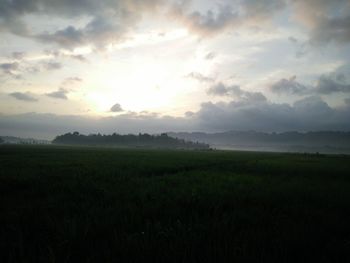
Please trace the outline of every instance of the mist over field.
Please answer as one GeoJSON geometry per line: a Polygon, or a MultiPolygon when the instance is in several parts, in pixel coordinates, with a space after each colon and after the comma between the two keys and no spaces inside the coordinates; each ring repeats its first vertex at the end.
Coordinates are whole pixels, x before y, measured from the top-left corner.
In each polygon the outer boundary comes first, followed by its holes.
{"type": "Polygon", "coordinates": [[[283,152],[317,153],[315,152],[338,154],[350,154],[350,132],[332,132],[328,131],[318,132],[295,132],[273,133],[267,133],[251,131],[230,131],[232,132],[216,133],[210,133],[212,134],[198,132],[192,133],[169,133],[169,136],[182,139],[207,143],[212,147],[218,149],[256,151],[283,152]]]}

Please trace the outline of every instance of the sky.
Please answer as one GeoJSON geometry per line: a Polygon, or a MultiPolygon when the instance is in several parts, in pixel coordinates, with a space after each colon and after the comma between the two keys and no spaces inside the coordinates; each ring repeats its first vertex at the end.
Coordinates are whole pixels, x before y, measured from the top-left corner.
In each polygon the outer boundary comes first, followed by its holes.
{"type": "Polygon", "coordinates": [[[350,131],[350,0],[190,0],[100,0],[0,0],[0,135],[7,135],[51,139],[62,133],[76,131],[84,133],[136,133],[140,132],[157,133],[169,131],[191,131],[218,132],[232,130],[252,130],[268,132],[330,130],[350,131]]]}

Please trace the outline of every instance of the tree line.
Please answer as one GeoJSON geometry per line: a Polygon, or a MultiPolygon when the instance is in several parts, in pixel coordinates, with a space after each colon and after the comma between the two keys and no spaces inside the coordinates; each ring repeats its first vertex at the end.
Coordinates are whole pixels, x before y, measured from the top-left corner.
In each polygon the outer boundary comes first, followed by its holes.
{"type": "Polygon", "coordinates": [[[145,133],[139,133],[138,135],[132,134],[122,135],[115,133],[109,135],[95,134],[85,135],[78,132],[74,132],[57,136],[52,142],[53,144],[72,145],[102,146],[128,147],[151,148],[157,148],[180,149],[209,149],[209,145],[204,143],[194,142],[181,139],[174,138],[169,136],[165,133],[158,135],[152,135],[145,133]]]}

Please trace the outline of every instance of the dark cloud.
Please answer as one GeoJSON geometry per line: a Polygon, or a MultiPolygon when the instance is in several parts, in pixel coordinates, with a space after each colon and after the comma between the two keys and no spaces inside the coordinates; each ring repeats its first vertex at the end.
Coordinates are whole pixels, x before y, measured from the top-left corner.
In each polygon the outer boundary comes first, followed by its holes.
{"type": "Polygon", "coordinates": [[[255,103],[242,103],[234,101],[226,103],[203,103],[199,112],[195,115],[202,130],[211,131],[244,130],[271,131],[284,131],[297,130],[301,131],[320,130],[350,130],[350,122],[348,117],[350,113],[350,107],[343,109],[334,109],[329,107],[328,104],[318,97],[307,97],[291,105],[285,104],[278,104],[266,102],[257,104],[255,103]]]}
{"type": "Polygon", "coordinates": [[[17,62],[10,62],[8,63],[4,63],[0,64],[0,71],[2,71],[2,74],[0,74],[0,78],[4,76],[15,79],[22,79],[22,76],[20,70],[20,64],[17,62]]]}
{"type": "Polygon", "coordinates": [[[267,98],[260,92],[250,92],[244,91],[243,96],[241,96],[241,99],[251,101],[251,102],[258,103],[267,101],[267,98]]]}
{"type": "MultiPolygon", "coordinates": [[[[98,49],[102,49],[110,43],[116,43],[122,40],[125,35],[128,31],[130,26],[137,22],[133,19],[129,19],[126,17],[134,13],[112,13],[108,12],[101,14],[95,14],[94,18],[87,24],[83,27],[77,28],[73,26],[69,26],[55,32],[45,32],[36,36],[37,39],[43,42],[49,43],[53,43],[66,48],[72,48],[92,44],[98,49]]],[[[83,61],[84,57],[80,56],[71,57],[83,61]]]]}
{"type": "Polygon", "coordinates": [[[212,10],[208,10],[206,14],[202,14],[198,12],[194,12],[186,17],[186,23],[189,28],[198,33],[202,35],[208,35],[215,34],[225,29],[230,26],[234,25],[234,23],[238,22],[238,14],[232,10],[232,8],[228,6],[218,8],[220,9],[215,14],[212,10]]]}
{"type": "Polygon", "coordinates": [[[350,93],[350,81],[349,77],[350,73],[349,63],[340,67],[334,71],[327,74],[323,74],[318,78],[316,83],[312,85],[305,85],[296,81],[296,77],[294,76],[288,79],[282,79],[276,82],[271,84],[269,88],[274,93],[281,95],[319,95],[327,95],[335,93],[350,93]]]}
{"type": "Polygon", "coordinates": [[[8,31],[21,36],[30,37],[44,42],[57,44],[66,48],[73,48],[79,45],[91,44],[98,48],[103,47],[111,42],[122,39],[129,29],[135,27],[137,22],[142,18],[142,14],[146,12],[153,12],[165,1],[161,0],[148,0],[144,1],[134,0],[111,0],[107,1],[75,0],[76,1],[64,0],[59,1],[53,0],[34,0],[18,1],[20,0],[11,1],[1,0],[0,17],[0,31],[8,31]],[[44,32],[36,34],[30,31],[23,21],[23,16],[30,15],[37,15],[43,14],[63,18],[72,18],[91,17],[91,21],[84,26],[78,28],[72,25],[60,29],[55,32],[44,32]]]}
{"type": "MultiPolygon", "coordinates": [[[[77,46],[90,44],[96,48],[102,48],[109,44],[124,40],[129,32],[136,28],[137,24],[142,18],[144,13],[155,13],[165,15],[182,23],[190,30],[201,36],[211,36],[229,29],[236,29],[242,27],[263,27],[265,22],[271,22],[276,14],[285,8],[287,4],[295,8],[290,8],[297,21],[306,26],[310,33],[310,43],[318,44],[331,42],[346,43],[350,42],[350,31],[349,0],[343,0],[254,0],[236,1],[222,0],[215,8],[211,8],[207,11],[195,11],[188,1],[144,0],[111,0],[105,1],[77,0],[73,1],[65,0],[58,1],[54,0],[15,0],[11,1],[1,0],[0,15],[0,31],[8,31],[21,36],[33,38],[48,43],[53,43],[66,48],[73,48],[77,46]],[[23,19],[27,15],[33,15],[38,17],[42,14],[62,18],[75,18],[88,17],[92,18],[87,24],[79,27],[71,25],[53,32],[34,33],[30,31],[31,26],[26,24],[23,19]]],[[[296,38],[290,38],[292,42],[296,38]]]]}
{"type": "Polygon", "coordinates": [[[312,29],[311,34],[311,43],[315,44],[319,44],[332,42],[343,43],[350,43],[350,14],[349,16],[330,18],[324,18],[319,20],[316,26],[312,29]]]}
{"type": "Polygon", "coordinates": [[[350,98],[345,98],[347,99],[344,99],[345,104],[348,106],[350,106],[350,98]]]}
{"type": "Polygon", "coordinates": [[[282,79],[274,83],[270,86],[270,90],[274,93],[281,95],[303,95],[309,92],[309,89],[304,85],[296,81],[296,76],[294,76],[288,79],[282,79]]]}
{"type": "Polygon", "coordinates": [[[13,92],[8,95],[18,100],[29,102],[34,102],[38,101],[37,99],[33,97],[30,93],[26,92],[28,93],[17,92],[13,92]]]}
{"type": "Polygon", "coordinates": [[[60,88],[59,90],[49,93],[48,93],[45,95],[56,99],[61,99],[66,100],[68,99],[67,94],[68,94],[68,90],[64,89],[65,88],[60,88]]]}
{"type": "Polygon", "coordinates": [[[44,33],[37,36],[37,39],[42,40],[40,41],[51,43],[55,43],[65,47],[74,47],[79,45],[83,45],[87,43],[85,39],[84,35],[82,31],[77,29],[72,26],[68,26],[68,27],[62,30],[59,30],[54,33],[44,33]]]}
{"type": "MultiPolygon", "coordinates": [[[[333,77],[322,75],[318,80],[316,87],[317,92],[321,93],[322,94],[329,94],[338,92],[349,93],[350,91],[350,84],[348,84],[344,82],[344,79],[339,81],[339,74],[338,76],[338,80],[331,78],[333,77]]],[[[340,77],[341,79],[341,74],[340,77]]]]}
{"type": "Polygon", "coordinates": [[[0,64],[0,69],[6,74],[14,75],[14,71],[18,70],[19,66],[19,63],[17,62],[13,62],[11,63],[4,63],[0,64]]]}
{"type": "MultiPolygon", "coordinates": [[[[0,15],[4,17],[3,21],[5,22],[12,19],[20,17],[27,14],[44,14],[54,16],[59,16],[69,18],[86,15],[93,15],[96,13],[100,13],[108,8],[112,10],[116,10],[123,7],[129,2],[138,2],[135,0],[128,0],[124,1],[120,0],[100,1],[84,0],[77,0],[73,1],[67,0],[25,0],[27,1],[17,0],[11,1],[1,0],[1,4],[0,15]]],[[[144,2],[150,2],[149,0],[144,2]]]]}
{"type": "Polygon", "coordinates": [[[118,22],[121,18],[107,13],[108,14],[99,15],[95,16],[87,25],[81,28],[77,28],[70,26],[52,33],[44,33],[37,36],[37,40],[38,39],[44,42],[53,43],[57,44],[66,48],[73,48],[77,46],[81,46],[89,44],[93,42],[96,48],[102,48],[111,43],[112,42],[114,43],[118,41],[125,32],[126,27],[121,26],[118,22]]]}
{"type": "Polygon", "coordinates": [[[294,0],[290,2],[293,3],[295,8],[294,13],[296,20],[304,25],[309,29],[310,35],[310,43],[313,45],[319,45],[331,42],[338,43],[348,43],[350,40],[350,17],[349,13],[350,9],[350,2],[347,0],[336,0],[332,1],[326,0],[294,0]]]}
{"type": "Polygon", "coordinates": [[[215,35],[226,30],[235,29],[246,26],[247,27],[261,26],[266,21],[271,21],[275,13],[281,10],[285,7],[285,1],[281,0],[251,0],[241,1],[234,3],[231,1],[225,0],[220,2],[216,9],[211,9],[203,13],[197,11],[193,12],[187,12],[188,4],[179,5],[175,5],[172,11],[172,14],[174,18],[180,21],[193,32],[203,37],[215,35]]]}
{"type": "Polygon", "coordinates": [[[240,96],[242,93],[242,91],[238,85],[226,86],[222,83],[220,82],[210,87],[207,91],[207,92],[209,95],[222,96],[227,96],[236,95],[240,96]]]}
{"type": "Polygon", "coordinates": [[[336,80],[337,81],[342,82],[346,82],[346,77],[344,73],[338,73],[335,78],[336,80]]]}
{"type": "Polygon", "coordinates": [[[185,117],[191,117],[195,115],[196,114],[192,111],[188,111],[186,112],[185,113],[185,117]]]}
{"type": "Polygon", "coordinates": [[[203,36],[216,34],[228,28],[234,28],[239,26],[252,24],[259,25],[262,20],[270,20],[273,14],[284,7],[284,1],[278,0],[263,0],[259,1],[253,0],[241,1],[238,6],[233,4],[229,1],[223,1],[218,5],[216,10],[211,9],[203,13],[191,9],[189,4],[184,1],[175,1],[157,0],[148,0],[144,1],[134,0],[116,0],[102,1],[80,0],[73,1],[65,0],[60,1],[52,0],[46,0],[8,1],[2,0],[0,11],[0,30],[6,30],[18,35],[33,38],[48,43],[54,43],[67,48],[73,48],[80,45],[91,44],[98,48],[102,48],[107,44],[123,40],[126,34],[136,27],[137,23],[141,20],[144,13],[152,12],[153,13],[157,12],[168,15],[170,13],[171,17],[183,23],[191,30],[203,36]],[[85,25],[78,27],[71,25],[53,32],[42,32],[38,34],[33,34],[23,21],[24,15],[38,15],[41,14],[64,18],[70,18],[91,17],[91,20],[85,25]]]}
{"type": "Polygon", "coordinates": [[[167,116],[160,117],[152,115],[131,113],[121,114],[115,117],[95,118],[80,116],[66,116],[51,114],[46,114],[26,113],[28,114],[12,115],[8,116],[0,115],[0,134],[10,134],[15,136],[52,139],[57,135],[68,132],[77,131],[88,134],[91,133],[110,133],[117,132],[123,134],[144,132],[151,133],[157,133],[170,131],[195,130],[194,126],[193,119],[178,118],[167,116]]]}
{"type": "Polygon", "coordinates": [[[191,78],[203,83],[210,83],[215,81],[215,79],[210,77],[205,76],[198,72],[191,72],[191,73],[186,76],[186,77],[191,78]]]}
{"type": "Polygon", "coordinates": [[[51,0],[25,0],[27,1],[16,0],[10,1],[2,0],[1,5],[0,14],[6,18],[4,20],[12,18],[21,15],[29,14],[34,13],[40,13],[54,15],[60,14],[64,16],[69,17],[76,15],[88,14],[94,9],[98,8],[99,4],[93,1],[85,0],[78,0],[74,1],[64,0],[59,1],[51,0]]]}
{"type": "Polygon", "coordinates": [[[329,105],[325,102],[318,96],[310,96],[295,102],[293,105],[296,112],[300,112],[300,113],[312,116],[318,116],[324,118],[324,116],[331,116],[333,110],[329,107],[329,105]]]}
{"type": "Polygon", "coordinates": [[[266,98],[262,93],[258,92],[252,92],[246,91],[241,89],[239,85],[229,85],[231,86],[226,85],[221,82],[220,82],[213,85],[207,90],[208,95],[221,96],[226,96],[233,97],[239,100],[243,101],[247,101],[262,102],[266,101],[266,98]]]}
{"type": "Polygon", "coordinates": [[[286,5],[286,1],[284,0],[246,0],[242,2],[242,6],[244,9],[244,17],[248,20],[253,20],[254,24],[266,20],[270,20],[275,13],[284,9],[286,5]]]}
{"type": "Polygon", "coordinates": [[[350,105],[340,108],[332,108],[318,96],[311,96],[298,101],[292,105],[271,103],[267,101],[259,103],[251,101],[235,101],[214,103],[210,102],[203,103],[199,111],[186,114],[186,117],[178,118],[153,114],[141,114],[130,112],[113,117],[103,117],[99,119],[80,116],[62,116],[51,114],[38,114],[32,113],[17,115],[0,115],[0,134],[10,134],[17,136],[48,138],[52,139],[58,134],[75,131],[86,133],[111,133],[115,132],[124,133],[135,133],[142,132],[157,133],[169,131],[196,131],[213,132],[235,130],[251,130],[271,132],[279,132],[295,130],[301,131],[324,130],[350,130],[350,105]]]}
{"type": "Polygon", "coordinates": [[[117,103],[113,105],[110,110],[112,112],[123,112],[124,111],[119,103],[117,103]]]}

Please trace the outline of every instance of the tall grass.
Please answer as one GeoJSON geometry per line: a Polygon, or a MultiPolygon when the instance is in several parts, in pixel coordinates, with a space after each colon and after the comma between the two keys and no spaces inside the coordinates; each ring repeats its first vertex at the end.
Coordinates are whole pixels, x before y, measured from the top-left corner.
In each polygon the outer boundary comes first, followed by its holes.
{"type": "Polygon", "coordinates": [[[0,262],[229,262],[299,262],[303,261],[332,262],[345,262],[350,259],[350,173],[349,156],[340,156],[210,151],[177,151],[52,147],[16,147],[2,146],[0,152],[0,262]]]}

